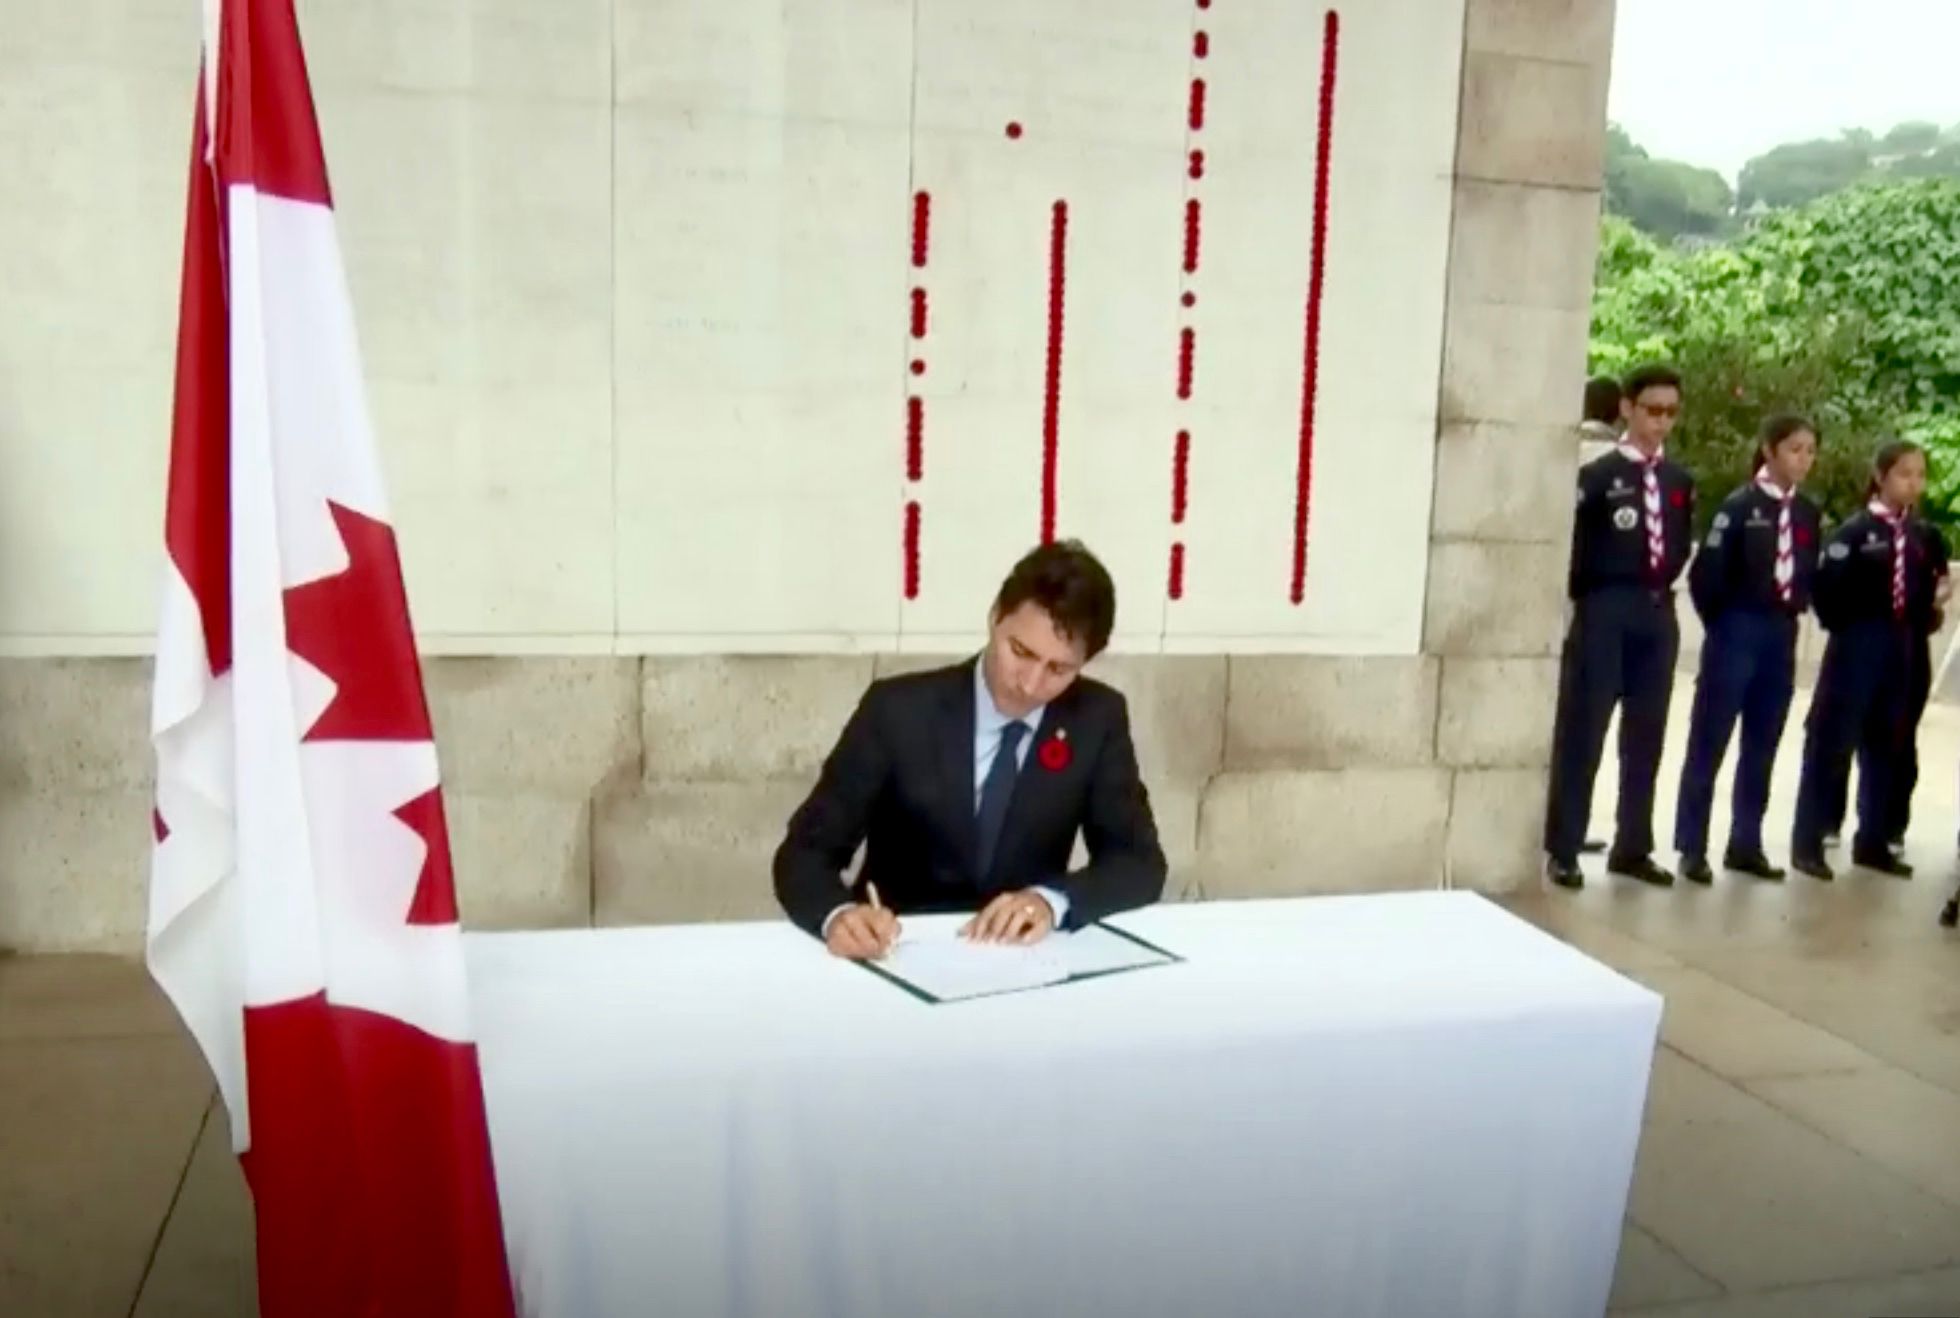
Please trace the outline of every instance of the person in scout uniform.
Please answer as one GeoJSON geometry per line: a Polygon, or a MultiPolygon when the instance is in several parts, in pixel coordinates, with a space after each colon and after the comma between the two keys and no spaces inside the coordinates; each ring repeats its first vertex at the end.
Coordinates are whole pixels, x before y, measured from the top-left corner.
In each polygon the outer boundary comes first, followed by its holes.
{"type": "Polygon", "coordinates": [[[1563,652],[1544,840],[1550,881],[1574,889],[1584,884],[1578,861],[1607,727],[1616,707],[1620,709],[1620,790],[1616,835],[1607,859],[1608,871],[1656,884],[1671,884],[1673,875],[1653,861],[1652,808],[1679,643],[1673,587],[1689,559],[1693,538],[1694,484],[1686,469],[1664,457],[1665,443],[1681,412],[1681,378],[1672,368],[1651,366],[1636,370],[1623,382],[1621,407],[1626,431],[1616,448],[1579,469],[1568,591],[1574,606],[1563,652]]]}
{"type": "Polygon", "coordinates": [[[1844,814],[1853,752],[1859,756],[1859,828],[1851,851],[1855,866],[1907,878],[1913,870],[1890,846],[1899,813],[1894,794],[1906,778],[1915,721],[1913,693],[1914,652],[1936,628],[1950,588],[1944,542],[1933,528],[1911,514],[1927,482],[1925,454],[1916,444],[1900,442],[1886,445],[1877,452],[1866,506],[1845,521],[1827,542],[1815,581],[1816,609],[1829,637],[1807,723],[1804,759],[1791,845],[1793,869],[1826,881],[1835,876],[1824,855],[1824,835],[1844,814]]]}
{"type": "Polygon", "coordinates": [[[1682,876],[1698,884],[1713,882],[1707,847],[1715,780],[1739,717],[1741,731],[1724,868],[1774,881],[1785,875],[1765,856],[1760,829],[1770,793],[1771,770],[1794,692],[1798,621],[1809,606],[1819,543],[1820,509],[1798,492],[1819,450],[1817,428],[1801,415],[1770,416],[1759,432],[1752,479],[1729,495],[1718,510],[1689,570],[1690,595],[1705,628],[1684,766],[1678,792],[1674,836],[1682,876]]]}

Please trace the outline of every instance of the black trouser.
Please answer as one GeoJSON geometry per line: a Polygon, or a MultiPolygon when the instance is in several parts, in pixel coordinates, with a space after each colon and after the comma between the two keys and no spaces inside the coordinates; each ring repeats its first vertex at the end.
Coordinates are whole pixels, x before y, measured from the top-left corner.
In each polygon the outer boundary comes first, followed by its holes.
{"type": "Polygon", "coordinates": [[[1544,847],[1556,862],[1572,864],[1583,842],[1606,731],[1616,705],[1620,707],[1620,790],[1613,856],[1630,859],[1648,856],[1653,851],[1652,812],[1680,638],[1672,592],[1628,587],[1596,591],[1578,602],[1564,643],[1544,847]]]}
{"type": "Polygon", "coordinates": [[[1899,813],[1894,790],[1903,766],[1915,635],[1901,623],[1875,621],[1856,624],[1830,636],[1807,720],[1803,767],[1792,837],[1793,856],[1820,857],[1824,833],[1844,818],[1850,769],[1854,751],[1859,759],[1859,824],[1853,855],[1884,855],[1899,813]]]}
{"type": "MultiPolygon", "coordinates": [[[[1888,791],[1887,839],[1904,839],[1910,822],[1911,803],[1918,781],[1917,733],[1930,695],[1931,667],[1929,638],[1915,635],[1908,643],[1907,666],[1902,708],[1899,712],[1899,742],[1895,748],[1888,791]]],[[[1860,776],[1869,771],[1861,753],[1860,776]]]]}
{"type": "Polygon", "coordinates": [[[1703,646],[1675,818],[1675,846],[1683,855],[1706,856],[1716,778],[1738,718],[1742,732],[1732,792],[1732,815],[1727,852],[1750,857],[1762,852],[1761,825],[1770,792],[1771,770],[1793,695],[1797,622],[1789,614],[1756,610],[1737,610],[1720,615],[1709,629],[1703,646]]]}
{"type": "MultiPolygon", "coordinates": [[[[1902,744],[1893,745],[1889,759],[1890,773],[1887,795],[1886,834],[1888,840],[1903,840],[1910,824],[1911,803],[1918,781],[1917,733],[1930,694],[1931,672],[1930,643],[1927,637],[1917,636],[1910,641],[1903,689],[1902,744]]],[[[1840,834],[1846,812],[1848,783],[1829,804],[1831,809],[1827,834],[1840,834]]],[[[1861,784],[1866,776],[1885,772],[1884,767],[1875,763],[1872,748],[1860,745],[1857,756],[1858,772],[1861,784]]]]}

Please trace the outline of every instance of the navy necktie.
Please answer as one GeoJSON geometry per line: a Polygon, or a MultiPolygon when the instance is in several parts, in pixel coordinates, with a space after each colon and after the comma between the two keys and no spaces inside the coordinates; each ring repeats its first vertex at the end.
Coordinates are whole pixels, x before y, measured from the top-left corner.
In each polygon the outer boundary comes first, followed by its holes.
{"type": "Polygon", "coordinates": [[[978,875],[984,881],[991,873],[995,852],[1010,800],[1018,767],[1017,753],[1019,745],[1028,730],[1027,724],[1017,721],[1005,725],[981,792],[977,818],[978,842],[978,875]]]}

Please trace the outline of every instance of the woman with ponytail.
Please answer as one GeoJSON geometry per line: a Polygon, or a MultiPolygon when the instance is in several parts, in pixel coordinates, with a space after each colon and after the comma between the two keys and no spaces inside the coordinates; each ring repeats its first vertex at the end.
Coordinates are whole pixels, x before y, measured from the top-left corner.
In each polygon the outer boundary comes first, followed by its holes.
{"type": "Polygon", "coordinates": [[[1759,433],[1751,481],[1732,492],[1718,510],[1689,570],[1690,597],[1706,628],[1675,815],[1675,840],[1683,877],[1705,885],[1713,880],[1706,847],[1716,777],[1739,718],[1742,732],[1732,794],[1732,818],[1722,868],[1773,881],[1785,874],[1765,856],[1760,830],[1770,791],[1771,770],[1794,691],[1798,621],[1810,604],[1820,525],[1819,508],[1798,492],[1815,460],[1819,446],[1817,426],[1799,415],[1769,417],[1759,433]]]}
{"type": "Polygon", "coordinates": [[[1859,756],[1859,828],[1853,843],[1852,863],[1879,872],[1908,878],[1913,871],[1892,848],[1902,832],[1916,772],[1915,736],[1930,680],[1929,636],[1938,629],[1949,590],[1946,549],[1937,531],[1912,514],[1926,486],[1926,456],[1918,445],[1897,441],[1877,453],[1866,504],[1833,534],[1819,563],[1815,589],[1817,611],[1829,637],[1806,729],[1806,744],[1792,843],[1792,866],[1821,880],[1834,877],[1823,855],[1823,837],[1844,814],[1851,757],[1859,756]]]}

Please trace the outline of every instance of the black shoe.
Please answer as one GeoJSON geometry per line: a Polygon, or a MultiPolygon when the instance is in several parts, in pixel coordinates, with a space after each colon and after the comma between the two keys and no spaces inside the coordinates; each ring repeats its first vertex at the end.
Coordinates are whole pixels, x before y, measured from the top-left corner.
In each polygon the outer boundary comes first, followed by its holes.
{"type": "Polygon", "coordinates": [[[1834,871],[1821,854],[1806,854],[1796,851],[1791,858],[1791,867],[1798,872],[1822,881],[1828,882],[1834,880],[1834,871]]]}
{"type": "Polygon", "coordinates": [[[1582,844],[1580,850],[1582,854],[1603,854],[1607,849],[1607,842],[1597,839],[1587,839],[1582,844]]]}
{"type": "Polygon", "coordinates": [[[1548,858],[1546,866],[1546,877],[1554,884],[1566,889],[1577,890],[1583,887],[1583,873],[1576,862],[1557,858],[1548,858]]]}
{"type": "Polygon", "coordinates": [[[1960,896],[1948,901],[1943,907],[1939,916],[1940,925],[1947,928],[1954,928],[1960,924],[1960,896]]]}
{"type": "Polygon", "coordinates": [[[1649,856],[1631,857],[1608,857],[1608,871],[1613,874],[1636,879],[1654,886],[1671,886],[1675,880],[1671,872],[1656,864],[1649,856]]]}
{"type": "Polygon", "coordinates": [[[1752,876],[1766,881],[1782,881],[1785,877],[1785,871],[1771,863],[1761,851],[1750,852],[1730,851],[1724,855],[1723,868],[1729,871],[1752,876]]]}
{"type": "Polygon", "coordinates": [[[1879,873],[1902,878],[1910,878],[1914,872],[1911,865],[1888,851],[1881,853],[1867,851],[1854,851],[1853,860],[1854,865],[1879,873]]]}
{"type": "Polygon", "coordinates": [[[1692,882],[1703,885],[1713,884],[1714,874],[1705,857],[1698,854],[1684,854],[1681,859],[1680,870],[1681,876],[1692,882]]]}

